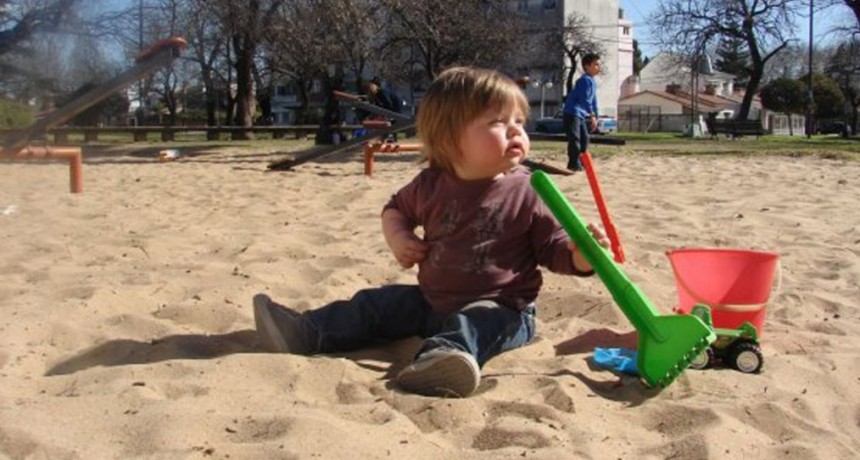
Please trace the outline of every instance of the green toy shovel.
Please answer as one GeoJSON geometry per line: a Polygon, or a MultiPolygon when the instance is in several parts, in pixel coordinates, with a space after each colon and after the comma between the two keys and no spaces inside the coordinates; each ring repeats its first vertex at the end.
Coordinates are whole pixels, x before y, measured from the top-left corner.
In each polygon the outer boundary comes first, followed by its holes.
{"type": "Polygon", "coordinates": [[[690,315],[673,315],[661,316],[639,288],[633,283],[613,260],[611,254],[596,241],[588,230],[583,220],[550,178],[542,171],[534,171],[531,178],[531,184],[594,269],[611,294],[614,300],[639,333],[637,365],[640,375],[649,386],[666,387],[702,352],[716,339],[714,332],[697,317],[690,315]]]}

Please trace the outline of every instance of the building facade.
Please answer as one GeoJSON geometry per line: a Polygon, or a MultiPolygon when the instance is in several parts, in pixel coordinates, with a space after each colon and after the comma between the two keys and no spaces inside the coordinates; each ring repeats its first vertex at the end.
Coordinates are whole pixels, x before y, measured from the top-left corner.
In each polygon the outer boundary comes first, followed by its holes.
{"type": "MultiPolygon", "coordinates": [[[[570,16],[580,15],[587,19],[588,33],[602,45],[602,73],[597,77],[599,110],[602,115],[616,116],[623,83],[633,74],[633,23],[624,18],[619,6],[619,0],[509,0],[511,11],[527,19],[529,40],[536,50],[540,50],[540,41],[545,38],[546,30],[562,28],[570,16]]],[[[500,69],[514,77],[528,77],[529,83],[525,90],[531,106],[531,120],[554,116],[560,112],[567,91],[565,83],[567,75],[571,70],[571,62],[564,54],[554,55],[538,52],[530,56],[527,62],[511,62],[509,67],[500,69]]],[[[296,120],[295,114],[301,105],[294,88],[288,85],[275,86],[272,98],[273,123],[278,124],[294,124],[296,120]]],[[[414,113],[414,109],[419,105],[422,92],[403,85],[392,85],[391,88],[405,100],[404,113],[414,113]]],[[[582,73],[581,66],[579,62],[574,70],[574,82],[582,73]]],[[[323,98],[311,91],[311,99],[323,98]]]]}
{"type": "MultiPolygon", "coordinates": [[[[545,28],[562,28],[570,17],[577,15],[586,18],[588,33],[604,48],[601,54],[602,72],[597,78],[599,111],[603,115],[615,116],[623,82],[633,74],[633,23],[625,18],[617,0],[515,0],[517,12],[524,15],[532,25],[530,32],[537,41],[545,28]]],[[[583,73],[579,62],[574,70],[567,55],[547,56],[534,62],[530,68],[524,70],[531,83],[526,91],[532,107],[532,118],[551,117],[560,112],[567,89],[565,84],[569,71],[574,71],[574,81],[583,73]]]]}

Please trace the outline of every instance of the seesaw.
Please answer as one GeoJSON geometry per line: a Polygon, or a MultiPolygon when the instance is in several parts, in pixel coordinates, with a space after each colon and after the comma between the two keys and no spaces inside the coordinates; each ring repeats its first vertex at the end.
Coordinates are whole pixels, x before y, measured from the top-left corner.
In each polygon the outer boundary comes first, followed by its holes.
{"type": "Polygon", "coordinates": [[[156,42],[153,46],[143,52],[136,58],[134,66],[104,83],[95,87],[54,111],[41,118],[29,127],[8,137],[0,150],[0,159],[28,160],[53,159],[68,161],[70,166],[70,192],[81,193],[83,189],[81,149],[76,147],[32,146],[31,141],[42,137],[47,130],[65,122],[117,92],[174,60],[187,45],[186,41],[180,37],[174,37],[156,42]]]}
{"type": "MultiPolygon", "coordinates": [[[[367,132],[335,145],[318,146],[295,153],[286,158],[271,162],[268,166],[268,170],[289,170],[304,163],[335,154],[347,151],[358,146],[364,146],[364,167],[365,175],[372,175],[375,154],[383,153],[419,152],[422,145],[417,143],[401,144],[382,141],[386,136],[416,129],[414,118],[388,110],[370,103],[361,96],[340,91],[334,91],[333,96],[348,107],[362,110],[382,118],[382,120],[367,120],[362,123],[367,132]]],[[[532,170],[539,170],[558,175],[571,175],[572,171],[526,158],[522,164],[532,170]]],[[[625,145],[623,139],[597,137],[592,139],[593,144],[625,145]]],[[[535,133],[529,133],[529,137],[542,136],[535,133]]],[[[559,140],[559,136],[552,136],[551,140],[559,140]]]]}

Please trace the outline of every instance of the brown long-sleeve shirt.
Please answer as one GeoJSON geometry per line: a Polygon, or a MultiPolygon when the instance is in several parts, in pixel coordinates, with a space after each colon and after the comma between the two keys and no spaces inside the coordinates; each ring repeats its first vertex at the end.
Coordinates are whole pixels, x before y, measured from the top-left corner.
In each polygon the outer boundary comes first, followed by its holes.
{"type": "Polygon", "coordinates": [[[396,208],[416,227],[423,227],[425,241],[431,245],[426,259],[419,264],[418,282],[425,297],[437,313],[451,313],[476,300],[493,299],[511,308],[520,309],[535,299],[542,284],[541,265],[556,273],[584,275],[573,267],[567,236],[529,184],[530,173],[524,168],[517,168],[500,178],[466,182],[439,168],[428,168],[419,173],[411,182],[394,194],[384,209],[396,208]]]}

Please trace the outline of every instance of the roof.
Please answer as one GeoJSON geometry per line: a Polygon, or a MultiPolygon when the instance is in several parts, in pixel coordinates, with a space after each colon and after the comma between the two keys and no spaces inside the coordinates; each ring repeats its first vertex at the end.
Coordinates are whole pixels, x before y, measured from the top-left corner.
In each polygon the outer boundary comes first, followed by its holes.
{"type": "MultiPolygon", "coordinates": [[[[662,51],[649,60],[640,72],[640,76],[647,69],[648,74],[652,73],[656,76],[676,76],[689,75],[690,71],[688,59],[681,55],[662,51]]],[[[699,73],[700,78],[706,80],[724,82],[731,82],[737,79],[735,75],[714,69],[711,74],[703,74],[699,73]]]]}
{"type": "MultiPolygon", "coordinates": [[[[691,102],[692,96],[688,93],[670,93],[663,91],[647,90],[619,99],[619,105],[623,105],[624,101],[646,94],[650,94],[655,96],[678,103],[685,108],[691,108],[691,102]]],[[[717,97],[699,93],[697,96],[698,105],[703,108],[719,109],[724,107],[729,104],[729,101],[719,101],[717,97]]]]}

